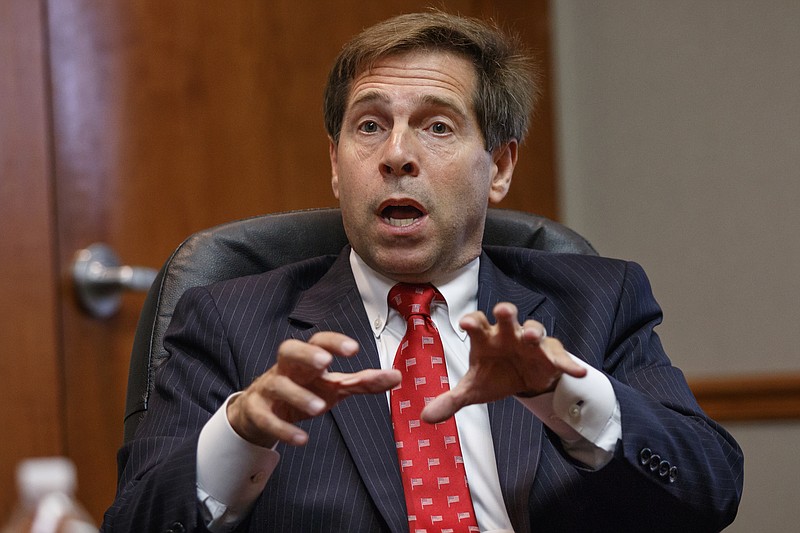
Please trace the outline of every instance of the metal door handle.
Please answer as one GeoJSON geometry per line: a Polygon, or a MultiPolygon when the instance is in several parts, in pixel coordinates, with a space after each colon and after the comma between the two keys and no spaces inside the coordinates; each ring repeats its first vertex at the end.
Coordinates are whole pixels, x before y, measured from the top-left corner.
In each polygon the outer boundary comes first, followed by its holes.
{"type": "Polygon", "coordinates": [[[124,290],[146,292],[156,278],[157,270],[147,267],[121,265],[117,256],[110,246],[100,243],[96,243],[76,252],[72,267],[73,282],[79,301],[86,311],[96,318],[107,318],[115,314],[121,305],[121,295],[124,290]]]}

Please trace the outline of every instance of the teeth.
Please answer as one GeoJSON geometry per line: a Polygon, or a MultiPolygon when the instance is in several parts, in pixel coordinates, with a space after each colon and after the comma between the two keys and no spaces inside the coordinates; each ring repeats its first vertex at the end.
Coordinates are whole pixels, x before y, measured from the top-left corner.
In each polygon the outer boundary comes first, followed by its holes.
{"type": "Polygon", "coordinates": [[[415,218],[399,219],[390,218],[386,219],[391,226],[402,227],[410,225],[416,220],[415,218]]]}

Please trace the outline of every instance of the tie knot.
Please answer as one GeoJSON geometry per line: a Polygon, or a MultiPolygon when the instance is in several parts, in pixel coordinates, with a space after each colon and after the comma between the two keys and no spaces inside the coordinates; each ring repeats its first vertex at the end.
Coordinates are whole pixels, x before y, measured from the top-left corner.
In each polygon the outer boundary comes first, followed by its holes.
{"type": "Polygon", "coordinates": [[[429,285],[415,285],[400,283],[390,289],[388,297],[389,305],[398,312],[407,320],[413,315],[421,315],[430,317],[430,305],[437,292],[435,288],[429,285]]]}

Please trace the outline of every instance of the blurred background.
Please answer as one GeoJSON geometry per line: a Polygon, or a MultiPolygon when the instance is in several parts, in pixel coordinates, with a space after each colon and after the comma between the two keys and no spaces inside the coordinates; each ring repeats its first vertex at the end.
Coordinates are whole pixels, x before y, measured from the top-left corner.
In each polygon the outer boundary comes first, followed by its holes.
{"type": "Polygon", "coordinates": [[[591,2],[577,0],[329,1],[0,0],[0,429],[0,523],[15,500],[14,467],[23,456],[66,455],[78,465],[79,497],[99,523],[114,494],[130,348],[144,294],[124,294],[118,311],[104,320],[89,315],[77,300],[70,273],[77,251],[99,241],[111,245],[123,263],[158,268],[189,233],[226,221],[267,212],[334,205],[320,98],[330,64],[342,44],[360,29],[389,16],[434,5],[458,13],[493,18],[517,31],[536,54],[546,74],[543,98],[504,207],[536,212],[559,220],[586,236],[602,254],[643,263],[666,314],[660,332],[669,355],[684,370],[703,407],[733,432],[746,452],[745,493],[738,520],[727,531],[783,532],[796,529],[794,514],[798,473],[794,450],[800,435],[800,360],[794,337],[799,328],[800,198],[800,56],[800,4],[792,0],[622,0],[591,2]]]}

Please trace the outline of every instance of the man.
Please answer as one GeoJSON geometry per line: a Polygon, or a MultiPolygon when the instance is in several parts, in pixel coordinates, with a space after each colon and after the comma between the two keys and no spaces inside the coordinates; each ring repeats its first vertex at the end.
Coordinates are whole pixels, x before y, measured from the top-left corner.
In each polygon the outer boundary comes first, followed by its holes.
{"type": "Polygon", "coordinates": [[[332,70],[325,96],[334,195],[338,198],[350,246],[336,258],[317,258],[266,273],[187,291],[178,306],[165,342],[171,356],[158,372],[151,406],[133,442],[122,449],[120,489],[103,527],[109,531],[204,530],[293,531],[717,531],[735,517],[742,486],[742,453],[729,435],[700,411],[679,370],[671,366],[653,329],[661,320],[644,273],[634,264],[594,257],[481,247],[487,205],[506,196],[530,111],[533,74],[512,40],[483,22],[433,12],[400,16],[365,30],[344,48],[332,70]],[[438,383],[442,394],[424,395],[424,408],[412,391],[433,378],[411,373],[424,366],[447,366],[438,383]],[[405,440],[406,424],[411,434],[443,435],[444,453],[423,456],[438,437],[405,440]],[[411,339],[435,350],[426,362],[405,352],[411,339]],[[427,300],[403,308],[401,303],[424,294],[427,300]]]}

